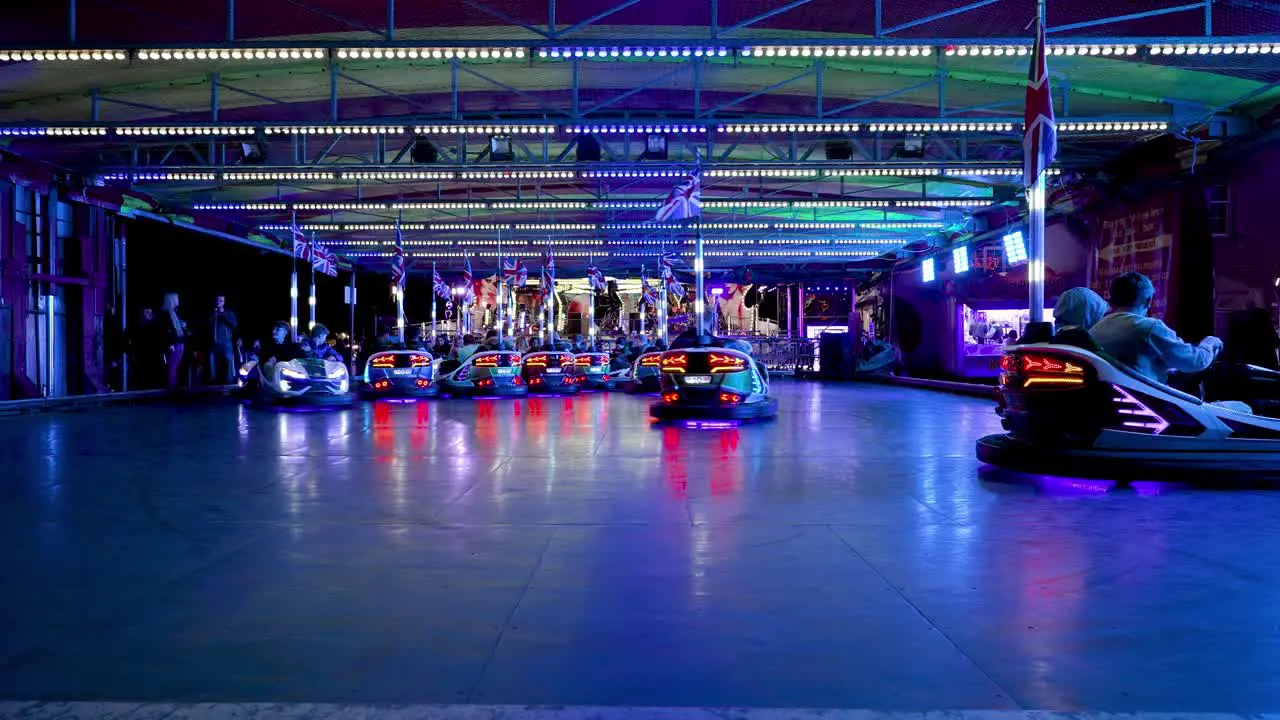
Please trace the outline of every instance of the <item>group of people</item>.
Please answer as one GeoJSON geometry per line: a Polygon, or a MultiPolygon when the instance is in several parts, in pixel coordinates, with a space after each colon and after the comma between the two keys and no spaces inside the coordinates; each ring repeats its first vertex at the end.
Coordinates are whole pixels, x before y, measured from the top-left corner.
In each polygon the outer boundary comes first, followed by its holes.
{"type": "MultiPolygon", "coordinates": [[[[1054,308],[1056,342],[1098,349],[1146,377],[1159,383],[1167,383],[1171,372],[1194,374],[1208,369],[1223,351],[1224,343],[1219,337],[1209,336],[1195,344],[1185,342],[1164,321],[1148,316],[1155,292],[1152,281],[1141,273],[1131,272],[1115,278],[1110,287],[1110,303],[1089,288],[1074,288],[1062,294],[1054,308]]],[[[1274,369],[1278,365],[1276,352],[1280,344],[1274,327],[1268,323],[1241,339],[1235,360],[1274,369]]]]}
{"type": "Polygon", "coordinates": [[[183,368],[198,368],[203,364],[207,369],[209,381],[215,384],[231,384],[242,353],[242,347],[237,336],[238,320],[234,312],[227,308],[225,296],[217,295],[208,316],[194,327],[180,316],[180,297],[175,292],[164,295],[158,312],[150,306],[143,309],[138,323],[129,334],[129,355],[134,365],[136,382],[146,388],[176,388],[181,384],[183,368]]]}
{"type": "Polygon", "coordinates": [[[161,388],[175,389],[185,383],[207,382],[212,385],[229,385],[235,382],[237,369],[246,361],[260,359],[264,362],[309,357],[345,362],[344,353],[331,342],[327,328],[319,323],[308,333],[295,338],[291,325],[282,321],[275,323],[268,339],[262,342],[254,341],[246,348],[238,317],[228,306],[224,295],[216,295],[208,315],[192,326],[179,315],[180,300],[177,293],[167,293],[158,312],[152,307],[143,308],[139,322],[129,332],[128,351],[134,370],[135,385],[148,389],[161,388]],[[189,381],[184,376],[184,369],[193,377],[189,381]]]}

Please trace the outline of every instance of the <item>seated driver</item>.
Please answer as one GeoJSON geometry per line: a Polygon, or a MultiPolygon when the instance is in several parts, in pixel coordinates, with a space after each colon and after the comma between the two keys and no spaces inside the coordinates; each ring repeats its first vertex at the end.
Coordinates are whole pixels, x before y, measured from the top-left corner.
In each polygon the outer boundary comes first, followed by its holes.
{"type": "Polygon", "coordinates": [[[298,359],[304,356],[300,347],[289,338],[291,328],[289,324],[279,320],[273,327],[271,337],[262,347],[259,356],[264,366],[274,363],[298,359]]]}
{"type": "Polygon", "coordinates": [[[317,323],[312,330],[311,335],[311,356],[322,360],[343,363],[344,359],[327,341],[329,332],[326,326],[317,323]]]}
{"type": "Polygon", "coordinates": [[[1154,294],[1154,286],[1148,277],[1136,272],[1128,272],[1116,278],[1110,286],[1112,312],[1097,323],[1090,331],[1092,338],[1105,353],[1150,379],[1167,385],[1169,372],[1196,373],[1208,369],[1222,349],[1223,343],[1218,337],[1208,336],[1197,345],[1187,343],[1162,321],[1147,316],[1154,294]]]}
{"type": "Polygon", "coordinates": [[[1107,314],[1109,307],[1105,299],[1089,288],[1077,287],[1068,290],[1061,295],[1055,305],[1053,313],[1055,326],[1054,343],[1073,346],[1088,350],[1097,350],[1098,346],[1091,336],[1089,331],[1107,314]]]}

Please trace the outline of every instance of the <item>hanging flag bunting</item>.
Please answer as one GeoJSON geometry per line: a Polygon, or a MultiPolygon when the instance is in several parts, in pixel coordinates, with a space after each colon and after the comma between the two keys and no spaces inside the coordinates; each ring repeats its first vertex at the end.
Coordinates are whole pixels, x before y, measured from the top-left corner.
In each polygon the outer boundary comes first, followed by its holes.
{"type": "Polygon", "coordinates": [[[503,280],[507,285],[523,287],[527,285],[528,270],[518,259],[503,259],[502,274],[503,280]]]}
{"type": "Polygon", "coordinates": [[[398,288],[403,289],[406,283],[407,275],[406,259],[403,247],[403,234],[401,229],[397,223],[394,251],[391,263],[391,269],[392,281],[398,288]]]}
{"type": "Polygon", "coordinates": [[[608,286],[607,281],[603,273],[598,267],[592,265],[587,268],[587,279],[592,290],[597,291],[606,291],[608,286]]]}
{"type": "Polygon", "coordinates": [[[1024,155],[1024,185],[1031,188],[1036,182],[1036,178],[1051,165],[1056,155],[1057,146],[1055,121],[1045,48],[1045,32],[1043,23],[1037,22],[1038,32],[1030,66],[1026,91],[1024,120],[1025,130],[1023,143],[1024,155]]]}
{"type": "Polygon", "coordinates": [[[701,206],[700,163],[694,169],[681,184],[673,189],[658,209],[655,215],[655,221],[662,222],[677,220],[684,220],[700,216],[701,206]]]}
{"type": "Polygon", "coordinates": [[[438,271],[433,266],[433,285],[434,293],[439,297],[448,300],[450,296],[450,291],[448,286],[443,280],[438,271]]]}

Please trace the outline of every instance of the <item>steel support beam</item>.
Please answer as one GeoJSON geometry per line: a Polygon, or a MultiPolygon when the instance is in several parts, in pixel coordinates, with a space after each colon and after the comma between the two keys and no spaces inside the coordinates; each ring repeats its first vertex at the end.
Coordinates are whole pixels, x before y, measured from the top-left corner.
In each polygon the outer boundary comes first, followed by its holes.
{"type": "Polygon", "coordinates": [[[934,78],[912,85],[853,102],[825,112],[825,118],[832,118],[848,111],[883,101],[902,94],[933,86],[939,83],[938,79],[934,78]]]}
{"type": "Polygon", "coordinates": [[[899,25],[884,29],[879,29],[879,4],[877,1],[877,38],[893,34],[908,29],[965,13],[1003,1],[1004,0],[977,0],[960,7],[907,22],[899,25]]]}
{"type": "MultiPolygon", "coordinates": [[[[576,103],[578,86],[578,65],[576,59],[573,63],[573,84],[575,103],[574,117],[585,117],[643,91],[653,87],[659,83],[675,77],[685,71],[685,66],[679,65],[674,69],[665,73],[623,93],[610,98],[595,105],[585,110],[578,110],[576,103]]],[[[698,99],[700,91],[699,72],[700,63],[693,63],[695,100],[694,111],[696,117],[698,107],[698,99]]]]}
{"type": "Polygon", "coordinates": [[[1046,26],[1045,30],[1046,34],[1052,34],[1062,32],[1096,27],[1104,25],[1166,15],[1176,13],[1197,10],[1203,10],[1206,6],[1211,5],[1212,0],[1202,0],[1202,2],[1129,14],[1118,16],[1114,16],[1053,27],[1046,26]]]}
{"type": "Polygon", "coordinates": [[[68,0],[68,35],[70,44],[75,45],[77,42],[77,0],[68,0]]]}
{"type": "Polygon", "coordinates": [[[598,21],[641,2],[641,0],[623,0],[623,2],[619,3],[575,24],[568,27],[561,31],[549,33],[550,38],[557,39],[565,37],[594,24],[598,21]]]}
{"type": "Polygon", "coordinates": [[[349,74],[337,71],[336,76],[361,86],[365,87],[385,96],[398,100],[427,115],[435,114],[436,110],[397,93],[360,79],[349,74]]]}
{"type": "Polygon", "coordinates": [[[756,24],[762,21],[790,11],[808,4],[811,0],[794,0],[787,4],[748,19],[742,22],[724,29],[720,33],[721,37],[756,24]]]}
{"type": "Polygon", "coordinates": [[[800,74],[791,77],[751,93],[739,97],[710,109],[704,113],[695,115],[695,117],[712,117],[718,112],[725,109],[746,101],[769,93],[815,74],[814,70],[810,69],[800,74]]]}
{"type": "Polygon", "coordinates": [[[236,0],[227,0],[226,25],[226,42],[231,43],[235,42],[236,36],[235,32],[236,0]]]}
{"type": "Polygon", "coordinates": [[[395,22],[396,0],[387,0],[387,27],[384,36],[388,42],[394,42],[396,35],[396,24],[395,22]]]}
{"type": "Polygon", "coordinates": [[[500,20],[512,26],[519,27],[550,41],[554,37],[548,32],[527,24],[499,10],[493,8],[477,0],[459,0],[462,4],[500,20]]]}
{"type": "Polygon", "coordinates": [[[535,102],[543,112],[560,114],[564,111],[548,106],[542,98],[494,79],[467,66],[459,64],[456,67],[463,72],[490,83],[500,88],[519,96],[527,98],[535,102]]]}

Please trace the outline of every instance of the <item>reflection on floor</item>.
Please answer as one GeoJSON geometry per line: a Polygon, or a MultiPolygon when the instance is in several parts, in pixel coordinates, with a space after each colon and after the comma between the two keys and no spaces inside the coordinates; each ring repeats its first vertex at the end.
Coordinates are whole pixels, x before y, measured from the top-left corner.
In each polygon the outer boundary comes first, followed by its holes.
{"type": "Polygon", "coordinates": [[[600,394],[571,398],[366,405],[330,414],[269,414],[237,407],[144,407],[1,420],[0,699],[97,701],[555,704],[559,705],[832,707],[904,710],[1017,709],[1265,712],[1280,708],[1275,587],[1280,586],[1278,496],[1147,487],[1138,492],[1062,482],[1034,487],[991,481],[972,459],[973,439],[999,428],[989,402],[880,386],[781,384],[781,417],[771,424],[699,430],[650,426],[643,398],[600,394]]]}

